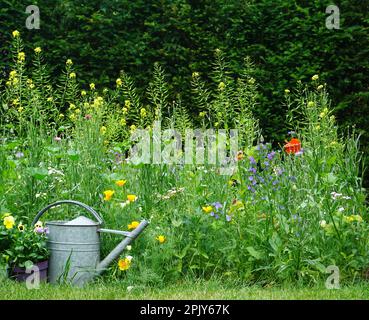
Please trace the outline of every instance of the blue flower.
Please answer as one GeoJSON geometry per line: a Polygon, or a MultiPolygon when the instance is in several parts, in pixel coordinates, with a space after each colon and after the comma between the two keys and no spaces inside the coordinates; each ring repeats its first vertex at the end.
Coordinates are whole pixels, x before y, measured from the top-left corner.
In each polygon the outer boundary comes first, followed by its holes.
{"type": "Polygon", "coordinates": [[[252,155],[251,157],[250,155],[249,160],[251,164],[256,164],[256,161],[254,157],[252,155]]]}

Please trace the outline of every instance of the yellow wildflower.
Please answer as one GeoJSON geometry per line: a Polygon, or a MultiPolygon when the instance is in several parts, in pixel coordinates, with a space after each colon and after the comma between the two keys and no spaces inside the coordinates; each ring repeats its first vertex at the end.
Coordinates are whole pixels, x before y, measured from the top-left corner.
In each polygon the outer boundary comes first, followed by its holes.
{"type": "Polygon", "coordinates": [[[119,187],[122,187],[126,184],[127,180],[119,180],[114,183],[119,187]]]}
{"type": "Polygon", "coordinates": [[[311,80],[312,78],[312,81],[315,81],[319,79],[319,77],[316,73],[316,75],[312,76],[311,80]]]}
{"type": "Polygon", "coordinates": [[[48,97],[47,100],[47,102],[53,102],[53,98],[52,97],[48,97]]]}
{"type": "Polygon", "coordinates": [[[122,85],[122,81],[119,77],[116,81],[116,83],[117,87],[121,87],[122,85]]]}
{"type": "Polygon", "coordinates": [[[193,78],[195,78],[199,77],[199,72],[193,72],[192,75],[193,78]]]}
{"type": "Polygon", "coordinates": [[[131,265],[131,260],[133,260],[127,257],[124,259],[120,259],[118,262],[118,266],[121,271],[125,271],[129,269],[131,265]]]}
{"type": "Polygon", "coordinates": [[[104,196],[104,201],[110,201],[115,192],[116,191],[111,190],[107,190],[103,192],[104,196]]]}
{"type": "Polygon", "coordinates": [[[81,96],[86,96],[87,92],[84,90],[81,91],[81,96]]]}
{"type": "Polygon", "coordinates": [[[76,74],[77,73],[74,72],[70,73],[69,78],[71,79],[75,79],[76,78],[76,74]]]}
{"type": "Polygon", "coordinates": [[[130,108],[131,104],[130,100],[125,100],[125,106],[126,108],[130,108]]]}
{"type": "Polygon", "coordinates": [[[203,209],[202,210],[206,213],[208,214],[209,213],[213,211],[213,210],[212,206],[205,206],[201,208],[203,209]]]}
{"type": "Polygon", "coordinates": [[[16,30],[12,32],[13,38],[16,38],[20,36],[20,32],[16,30]]]}
{"type": "Polygon", "coordinates": [[[130,202],[135,202],[137,200],[137,196],[132,194],[128,194],[130,195],[127,195],[127,200],[130,202]]]}
{"type": "Polygon", "coordinates": [[[125,126],[126,125],[126,121],[123,117],[120,121],[120,125],[125,126]]]}
{"type": "Polygon", "coordinates": [[[286,89],[284,90],[285,94],[289,94],[290,92],[290,90],[288,89],[286,89]]]}
{"type": "Polygon", "coordinates": [[[325,87],[323,85],[319,85],[317,88],[317,90],[321,90],[325,87]]]}
{"type": "Polygon", "coordinates": [[[69,58],[66,62],[66,65],[70,66],[73,65],[73,61],[70,59],[69,58]]]}
{"type": "Polygon", "coordinates": [[[3,223],[6,229],[12,229],[15,223],[15,220],[13,216],[9,215],[7,216],[5,216],[3,220],[3,223]]]}
{"type": "Polygon", "coordinates": [[[156,237],[156,241],[157,239],[161,245],[162,244],[166,241],[166,237],[162,235],[158,235],[160,236],[156,237]]]}
{"type": "Polygon", "coordinates": [[[199,115],[200,118],[204,118],[206,114],[205,112],[200,112],[199,115]]]}
{"type": "Polygon", "coordinates": [[[91,90],[95,90],[95,84],[94,83],[90,83],[90,85],[89,85],[91,90]]]}
{"type": "Polygon", "coordinates": [[[129,110],[125,107],[122,108],[123,114],[126,114],[128,111],[129,110]]]}
{"type": "Polygon", "coordinates": [[[128,224],[128,230],[132,230],[136,229],[139,225],[140,223],[138,221],[135,221],[131,222],[131,224],[128,224]]]}
{"type": "Polygon", "coordinates": [[[41,53],[42,50],[41,47],[36,47],[34,50],[35,53],[37,54],[41,53]]]}

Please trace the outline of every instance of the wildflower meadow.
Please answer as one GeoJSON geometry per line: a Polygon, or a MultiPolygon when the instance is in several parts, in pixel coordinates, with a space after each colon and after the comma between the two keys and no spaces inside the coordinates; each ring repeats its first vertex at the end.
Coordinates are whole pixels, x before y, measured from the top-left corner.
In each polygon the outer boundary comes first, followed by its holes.
{"type": "MultiPolygon", "coordinates": [[[[165,68],[156,62],[144,90],[139,89],[130,74],[124,71],[117,72],[114,86],[106,87],[97,83],[81,84],[78,67],[71,57],[59,62],[64,70],[57,76],[51,74],[43,56],[49,48],[37,47],[27,51],[20,31],[15,30],[10,35],[12,56],[7,74],[0,82],[0,275],[8,287],[14,282],[15,268],[26,268],[49,259],[50,251],[47,242],[49,235],[48,221],[71,221],[82,214],[89,218],[94,218],[75,206],[57,206],[49,210],[33,225],[33,219],[41,209],[56,201],[71,200],[83,203],[96,210],[104,221],[104,228],[133,232],[144,219],[149,223],[146,228],[92,283],[103,286],[108,283],[121,286],[129,291],[141,287],[163,288],[184,282],[215,281],[262,288],[285,286],[330,286],[336,288],[359,284],[366,280],[369,272],[369,220],[365,189],[363,188],[364,156],[360,149],[360,134],[352,127],[339,131],[329,91],[319,74],[311,74],[307,81],[299,81],[282,92],[287,115],[284,121],[285,137],[278,141],[268,141],[263,134],[263,128],[255,112],[259,99],[260,86],[254,76],[255,65],[251,57],[245,57],[242,70],[237,74],[230,73],[229,58],[220,48],[213,52],[213,68],[207,75],[197,71],[187,75],[191,96],[183,100],[179,95],[173,100],[165,68]]],[[[101,233],[101,258],[107,256],[123,237],[112,233],[101,233]]],[[[69,284],[61,278],[56,286],[69,284]]]]}

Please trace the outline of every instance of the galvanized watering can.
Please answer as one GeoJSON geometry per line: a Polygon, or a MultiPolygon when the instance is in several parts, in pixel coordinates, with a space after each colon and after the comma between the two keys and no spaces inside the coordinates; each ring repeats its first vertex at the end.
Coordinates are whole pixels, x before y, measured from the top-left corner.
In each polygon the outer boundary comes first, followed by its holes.
{"type": "Polygon", "coordinates": [[[57,221],[45,222],[48,229],[47,242],[50,253],[49,266],[49,282],[56,283],[66,280],[76,285],[81,286],[103,272],[122,252],[147,226],[148,222],[144,220],[131,232],[106,229],[102,229],[103,221],[100,215],[92,208],[78,201],[64,200],[49,205],[40,211],[36,216],[32,224],[33,226],[45,212],[54,207],[64,204],[72,204],[83,208],[94,216],[97,222],[81,216],[71,221],[57,221]],[[100,261],[100,233],[104,232],[121,235],[125,237],[110,253],[104,260],[100,261]]]}

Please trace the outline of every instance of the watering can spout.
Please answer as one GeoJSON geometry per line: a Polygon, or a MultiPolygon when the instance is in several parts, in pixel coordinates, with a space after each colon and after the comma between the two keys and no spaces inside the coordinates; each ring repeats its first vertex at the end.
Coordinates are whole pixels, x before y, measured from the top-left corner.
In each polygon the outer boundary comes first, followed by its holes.
{"type": "Polygon", "coordinates": [[[126,238],[120,242],[96,267],[96,274],[100,274],[105,271],[108,266],[116,259],[117,259],[126,247],[143,232],[146,227],[148,226],[149,222],[143,219],[141,222],[133,231],[129,232],[121,231],[106,229],[99,229],[98,232],[112,233],[122,235],[126,238]]]}

